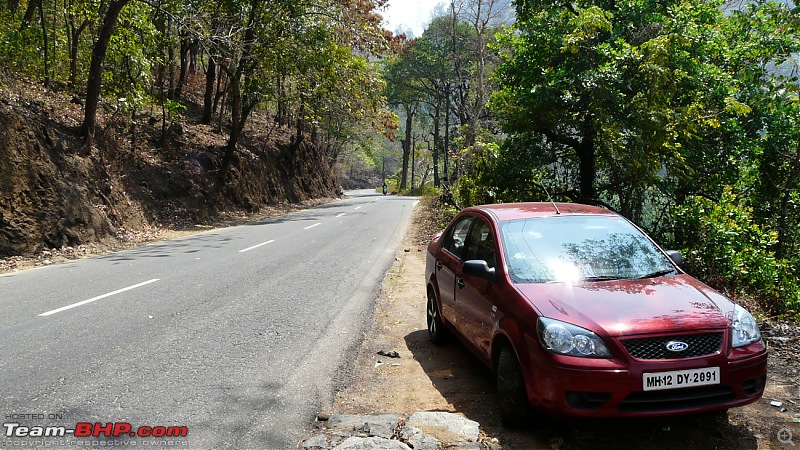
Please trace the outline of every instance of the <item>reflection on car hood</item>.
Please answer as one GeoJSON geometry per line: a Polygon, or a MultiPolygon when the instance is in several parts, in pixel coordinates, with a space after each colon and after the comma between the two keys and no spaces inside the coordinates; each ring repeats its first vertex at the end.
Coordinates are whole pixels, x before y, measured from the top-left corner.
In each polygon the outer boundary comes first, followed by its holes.
{"type": "Polygon", "coordinates": [[[727,326],[726,314],[734,309],[732,302],[706,285],[687,275],[677,275],[639,280],[626,280],[599,282],[528,284],[514,285],[537,309],[544,316],[581,326],[600,334],[616,336],[716,328],[723,328],[727,326]]]}

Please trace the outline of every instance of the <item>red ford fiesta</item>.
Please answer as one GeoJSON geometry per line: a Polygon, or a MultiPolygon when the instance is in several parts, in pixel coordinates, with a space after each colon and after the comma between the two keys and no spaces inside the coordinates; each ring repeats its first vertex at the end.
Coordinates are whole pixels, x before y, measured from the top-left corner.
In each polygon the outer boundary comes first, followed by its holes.
{"type": "Polygon", "coordinates": [[[579,204],[523,203],[471,207],[460,212],[444,231],[429,244],[426,264],[428,333],[433,343],[439,343],[452,333],[496,373],[501,416],[505,424],[518,424],[531,407],[574,416],[600,417],[653,416],[722,410],[754,402],[762,396],[766,379],[767,351],[754,318],[744,308],[680,270],[680,254],[664,251],[640,229],[622,217],[604,209],[579,204]]]}

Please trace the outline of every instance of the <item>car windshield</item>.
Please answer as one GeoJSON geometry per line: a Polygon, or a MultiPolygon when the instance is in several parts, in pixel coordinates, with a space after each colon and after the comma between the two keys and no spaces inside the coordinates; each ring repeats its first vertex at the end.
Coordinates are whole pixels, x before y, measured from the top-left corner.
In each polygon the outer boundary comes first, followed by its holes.
{"type": "Polygon", "coordinates": [[[509,273],[513,282],[518,283],[571,282],[584,280],[597,281],[654,277],[674,272],[674,267],[665,255],[644,235],[627,221],[617,216],[577,215],[514,220],[501,223],[501,234],[509,273]]]}

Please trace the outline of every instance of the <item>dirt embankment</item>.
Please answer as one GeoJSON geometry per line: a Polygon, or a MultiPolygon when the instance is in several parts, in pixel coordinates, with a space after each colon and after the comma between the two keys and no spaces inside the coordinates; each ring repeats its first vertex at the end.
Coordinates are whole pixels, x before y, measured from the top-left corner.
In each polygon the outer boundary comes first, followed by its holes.
{"type": "Polygon", "coordinates": [[[293,131],[258,116],[252,117],[224,183],[219,183],[219,163],[228,133],[217,131],[216,126],[199,124],[191,112],[199,109],[189,98],[189,113],[168,124],[163,135],[160,113],[141,112],[133,117],[107,109],[102,111],[93,149],[86,149],[75,132],[82,118],[82,107],[68,94],[44,90],[34,83],[0,81],[0,257],[55,253],[67,256],[89,252],[101,247],[114,248],[163,236],[164,231],[217,223],[239,215],[255,213],[266,207],[337,195],[338,185],[326,156],[306,139],[296,145],[293,131]]]}
{"type": "Polygon", "coordinates": [[[442,347],[429,344],[426,330],[424,265],[427,241],[435,229],[434,216],[423,202],[418,206],[412,225],[388,277],[376,308],[373,325],[364,342],[356,361],[355,379],[347,389],[338,393],[332,412],[347,414],[394,413],[406,418],[417,411],[442,411],[457,412],[480,423],[484,441],[494,442],[504,449],[607,449],[630,448],[653,449],[795,449],[779,431],[786,429],[793,433],[793,442],[800,446],[800,424],[793,421],[800,416],[800,327],[795,323],[762,322],[762,329],[771,348],[767,389],[763,399],[745,407],[733,409],[725,415],[708,415],[642,420],[581,420],[546,418],[523,430],[510,430],[503,427],[496,412],[495,380],[492,373],[461,345],[453,341],[442,347]],[[377,354],[380,350],[385,353],[396,351],[400,358],[391,358],[377,354]]]}

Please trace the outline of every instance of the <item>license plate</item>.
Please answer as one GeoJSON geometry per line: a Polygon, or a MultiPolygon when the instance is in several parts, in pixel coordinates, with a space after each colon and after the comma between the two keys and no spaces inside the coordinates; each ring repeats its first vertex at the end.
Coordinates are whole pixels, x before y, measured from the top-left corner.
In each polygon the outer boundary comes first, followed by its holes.
{"type": "Polygon", "coordinates": [[[688,387],[711,385],[715,385],[720,383],[720,371],[719,367],[711,367],[707,368],[653,373],[643,373],[643,390],[648,391],[674,389],[688,387]]]}

